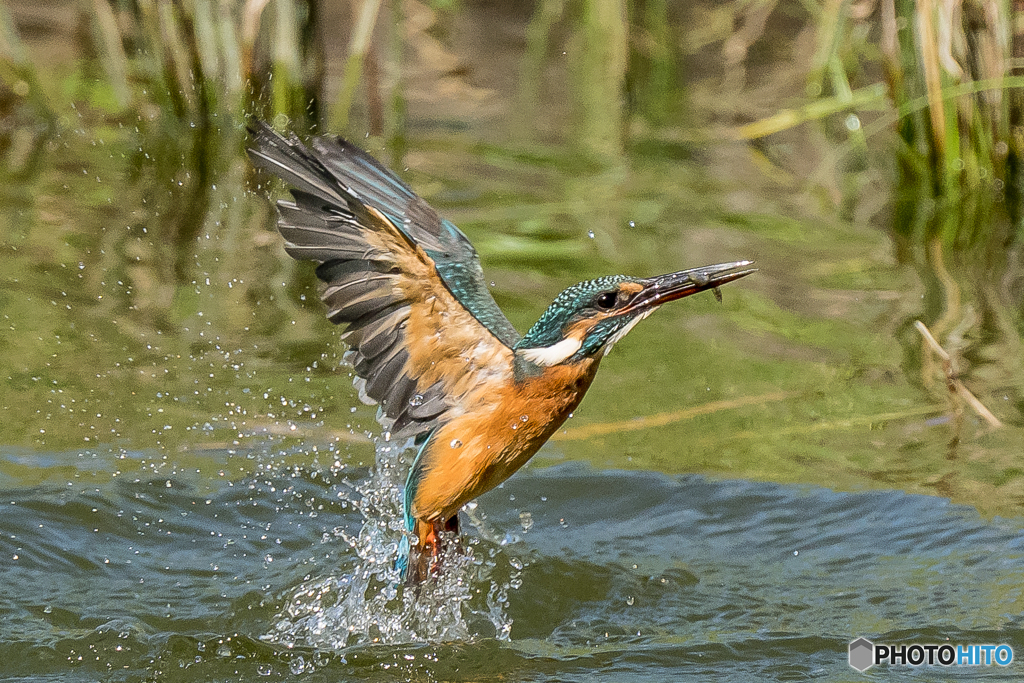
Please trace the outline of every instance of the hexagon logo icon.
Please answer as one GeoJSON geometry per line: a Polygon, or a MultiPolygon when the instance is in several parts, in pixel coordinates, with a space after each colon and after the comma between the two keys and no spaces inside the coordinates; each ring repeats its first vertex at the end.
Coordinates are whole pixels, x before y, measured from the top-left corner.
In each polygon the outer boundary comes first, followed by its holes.
{"type": "Polygon", "coordinates": [[[849,665],[853,668],[861,672],[865,671],[873,665],[873,653],[874,647],[872,642],[862,637],[849,643],[849,665]]]}

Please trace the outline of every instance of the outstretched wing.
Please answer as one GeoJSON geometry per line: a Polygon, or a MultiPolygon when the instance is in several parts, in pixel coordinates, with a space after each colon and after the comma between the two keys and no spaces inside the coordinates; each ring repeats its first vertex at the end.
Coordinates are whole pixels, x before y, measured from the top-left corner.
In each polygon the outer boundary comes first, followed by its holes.
{"type": "Polygon", "coordinates": [[[511,366],[512,348],[520,338],[488,292],[474,247],[455,225],[443,219],[408,186],[364,152],[340,138],[314,138],[310,150],[294,136],[284,139],[265,124],[257,121],[249,154],[254,164],[274,174],[292,186],[293,201],[280,200],[278,228],[286,240],[285,250],[295,259],[318,261],[317,276],[325,283],[322,294],[331,322],[348,325],[343,337],[350,348],[346,356],[355,369],[361,399],[382,405],[378,418],[396,440],[422,433],[445,421],[457,401],[478,383],[479,373],[503,372],[511,366]]]}

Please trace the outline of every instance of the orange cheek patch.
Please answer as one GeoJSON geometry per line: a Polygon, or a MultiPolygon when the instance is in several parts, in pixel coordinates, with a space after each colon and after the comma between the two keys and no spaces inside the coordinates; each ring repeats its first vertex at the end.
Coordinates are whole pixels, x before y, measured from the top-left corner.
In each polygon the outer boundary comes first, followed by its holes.
{"type": "Polygon", "coordinates": [[[566,333],[566,337],[576,339],[582,342],[593,327],[602,319],[607,316],[599,314],[596,316],[582,319],[573,324],[566,333]]]}

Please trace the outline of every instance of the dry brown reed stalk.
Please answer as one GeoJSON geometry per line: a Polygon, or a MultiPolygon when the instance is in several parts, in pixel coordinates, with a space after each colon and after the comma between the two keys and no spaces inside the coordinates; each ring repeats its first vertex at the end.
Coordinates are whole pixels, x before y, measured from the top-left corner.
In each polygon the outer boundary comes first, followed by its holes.
{"type": "Polygon", "coordinates": [[[800,392],[772,392],[772,393],[711,402],[699,406],[645,416],[623,421],[593,424],[561,430],[551,437],[553,441],[569,441],[580,440],[617,433],[655,428],[707,414],[754,405],[762,405],[782,401],[797,396],[800,392]]]}
{"type": "Polygon", "coordinates": [[[941,359],[947,383],[951,396],[956,396],[960,398],[993,427],[1002,427],[1002,422],[983,405],[963,384],[958,375],[955,362],[951,356],[937,341],[924,323],[918,320],[914,323],[916,328],[922,336],[926,347],[941,359]]]}

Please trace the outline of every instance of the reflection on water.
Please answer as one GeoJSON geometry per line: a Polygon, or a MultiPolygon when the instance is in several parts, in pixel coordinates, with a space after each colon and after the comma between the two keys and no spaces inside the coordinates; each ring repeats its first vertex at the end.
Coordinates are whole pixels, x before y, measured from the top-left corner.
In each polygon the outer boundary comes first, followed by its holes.
{"type": "MultiPolygon", "coordinates": [[[[1019,462],[1021,389],[1019,308],[1011,305],[1023,277],[1012,256],[962,262],[943,251],[944,270],[893,265],[885,236],[864,226],[725,208],[746,202],[763,184],[740,159],[732,159],[734,178],[709,179],[710,172],[651,147],[634,153],[629,172],[618,178],[544,167],[542,159],[517,157],[513,149],[487,149],[495,173],[471,199],[451,197],[439,189],[467,183],[466,170],[485,162],[458,144],[435,152],[426,144],[416,155],[441,178],[431,199],[464,228],[479,248],[497,299],[520,329],[528,328],[553,294],[570,282],[615,271],[643,275],[753,255],[759,274],[729,289],[721,306],[709,294],[666,308],[639,328],[604,364],[594,388],[563,434],[560,454],[604,466],[707,472],[776,481],[817,483],[847,489],[882,486],[942,494],[994,514],[1017,514],[1024,489],[1019,462]],[[924,320],[957,359],[957,376],[1008,426],[991,432],[971,411],[953,421],[941,369],[928,367],[913,321],[924,320]],[[644,428],[606,429],[633,419],[668,414],[644,428]],[[585,216],[603,212],[607,224],[590,240],[585,216]],[[490,184],[504,188],[501,197],[485,193],[490,184]]],[[[371,411],[357,405],[333,327],[324,319],[311,270],[285,257],[264,199],[245,190],[243,157],[224,157],[211,177],[208,210],[198,231],[161,218],[181,197],[150,185],[158,168],[140,160],[140,182],[122,185],[107,156],[138,142],[128,132],[84,131],[63,135],[69,159],[8,187],[17,196],[33,198],[8,216],[0,381],[7,392],[0,441],[33,452],[63,453],[66,460],[50,469],[21,458],[0,473],[11,485],[60,480],[68,472],[101,479],[114,471],[219,473],[203,452],[212,449],[252,448],[279,437],[335,441],[347,462],[368,464],[367,434],[376,428],[371,411]],[[153,448],[161,456],[142,460],[124,456],[124,451],[153,448]]],[[[313,463],[318,453],[310,449],[291,458],[313,463]]],[[[235,462],[234,473],[251,471],[251,463],[235,462]]],[[[242,144],[242,130],[224,131],[242,144]]]]}

